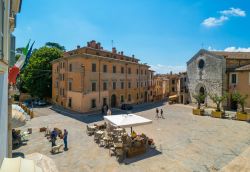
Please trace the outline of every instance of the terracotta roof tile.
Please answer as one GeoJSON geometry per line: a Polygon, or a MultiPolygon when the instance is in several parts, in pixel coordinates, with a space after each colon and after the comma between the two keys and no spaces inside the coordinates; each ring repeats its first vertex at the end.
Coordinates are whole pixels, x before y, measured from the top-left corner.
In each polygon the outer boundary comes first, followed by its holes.
{"type": "Polygon", "coordinates": [[[250,70],[250,64],[248,65],[247,65],[237,68],[236,71],[246,71],[250,70]]]}
{"type": "Polygon", "coordinates": [[[209,51],[209,52],[218,56],[221,56],[227,59],[250,59],[250,52],[233,52],[217,51],[209,51]]]}

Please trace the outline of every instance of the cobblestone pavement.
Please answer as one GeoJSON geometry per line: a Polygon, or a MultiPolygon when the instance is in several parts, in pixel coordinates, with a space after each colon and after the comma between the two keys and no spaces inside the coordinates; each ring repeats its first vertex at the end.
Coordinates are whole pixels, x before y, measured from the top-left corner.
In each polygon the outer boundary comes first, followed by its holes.
{"type": "MultiPolygon", "coordinates": [[[[162,103],[157,104],[149,104],[145,106],[141,105],[137,107],[133,110],[134,113],[153,120],[153,124],[149,125],[135,127],[134,130],[139,133],[144,133],[154,139],[157,147],[155,151],[151,150],[143,156],[139,156],[132,159],[125,160],[125,163],[119,164],[114,157],[110,157],[107,149],[98,147],[94,142],[92,137],[87,136],[85,132],[87,124],[103,122],[102,116],[93,114],[91,115],[63,112],[59,113],[48,108],[42,108],[36,111],[42,114],[28,122],[26,126],[22,127],[23,130],[30,127],[34,130],[27,144],[13,151],[27,154],[38,152],[53,158],[60,172],[72,172],[95,171],[99,172],[134,171],[149,171],[178,171],[217,171],[221,169],[249,148],[250,144],[250,123],[239,121],[223,119],[217,119],[206,116],[196,116],[192,115],[192,108],[188,106],[178,105],[166,105],[162,103]],[[51,128],[55,127],[63,129],[66,128],[69,132],[69,150],[53,155],[50,154],[51,143],[44,137],[43,133],[39,133],[39,128],[47,126],[51,128]],[[163,108],[165,119],[155,119],[155,107],[163,108]]],[[[118,110],[114,113],[125,113],[118,110]]],[[[249,152],[248,154],[247,161],[250,161],[249,152]]]]}

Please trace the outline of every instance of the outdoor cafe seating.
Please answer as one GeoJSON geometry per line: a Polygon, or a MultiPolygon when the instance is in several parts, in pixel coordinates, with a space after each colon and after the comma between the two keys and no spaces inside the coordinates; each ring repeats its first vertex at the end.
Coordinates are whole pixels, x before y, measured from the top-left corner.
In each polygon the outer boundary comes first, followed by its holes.
{"type": "Polygon", "coordinates": [[[131,157],[142,154],[146,152],[149,147],[154,148],[154,144],[153,139],[148,138],[145,134],[138,134],[134,131],[132,127],[135,127],[140,125],[144,125],[152,123],[152,121],[143,117],[132,114],[122,115],[104,116],[105,123],[100,125],[95,124],[93,125],[87,125],[87,129],[86,132],[88,136],[94,135],[94,140],[100,147],[104,147],[109,149],[110,156],[114,156],[117,158],[118,162],[122,162],[126,157],[130,158],[131,157]],[[130,128],[131,132],[127,133],[125,128],[130,128]],[[104,126],[106,127],[99,127],[104,126]]]}

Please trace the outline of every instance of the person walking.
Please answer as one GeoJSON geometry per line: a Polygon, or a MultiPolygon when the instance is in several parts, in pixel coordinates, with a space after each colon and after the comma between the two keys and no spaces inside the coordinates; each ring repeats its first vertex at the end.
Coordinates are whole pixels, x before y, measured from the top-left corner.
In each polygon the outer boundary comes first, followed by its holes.
{"type": "Polygon", "coordinates": [[[51,137],[50,135],[51,139],[52,147],[56,146],[56,134],[54,130],[51,132],[51,137]]]}
{"type": "Polygon", "coordinates": [[[163,109],[161,109],[160,114],[161,112],[161,116],[164,120],[163,112],[163,109]]]}
{"type": "Polygon", "coordinates": [[[156,108],[156,118],[158,119],[159,118],[158,114],[159,112],[158,108],[156,108]]]}
{"type": "Polygon", "coordinates": [[[68,133],[68,132],[65,128],[64,130],[63,138],[64,144],[64,150],[67,151],[68,149],[67,141],[68,133]]]}

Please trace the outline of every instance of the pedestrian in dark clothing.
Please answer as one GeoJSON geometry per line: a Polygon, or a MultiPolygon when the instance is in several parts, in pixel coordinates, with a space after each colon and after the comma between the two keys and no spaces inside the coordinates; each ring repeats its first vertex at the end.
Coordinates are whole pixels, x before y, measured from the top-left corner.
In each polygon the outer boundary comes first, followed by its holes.
{"type": "Polygon", "coordinates": [[[55,131],[52,131],[51,135],[51,139],[52,147],[55,146],[56,146],[56,136],[55,131]]]}
{"type": "Polygon", "coordinates": [[[163,114],[163,110],[161,108],[161,112],[159,113],[161,113],[161,117],[164,119],[163,114]]]}
{"type": "Polygon", "coordinates": [[[159,111],[157,107],[156,110],[156,118],[159,118],[158,113],[159,115],[159,111]]]}
{"type": "Polygon", "coordinates": [[[103,105],[101,111],[102,109],[102,115],[106,114],[105,113],[105,109],[103,105]]]}
{"type": "Polygon", "coordinates": [[[64,144],[64,150],[68,150],[67,142],[68,132],[65,128],[64,130],[63,138],[64,144]]]}

